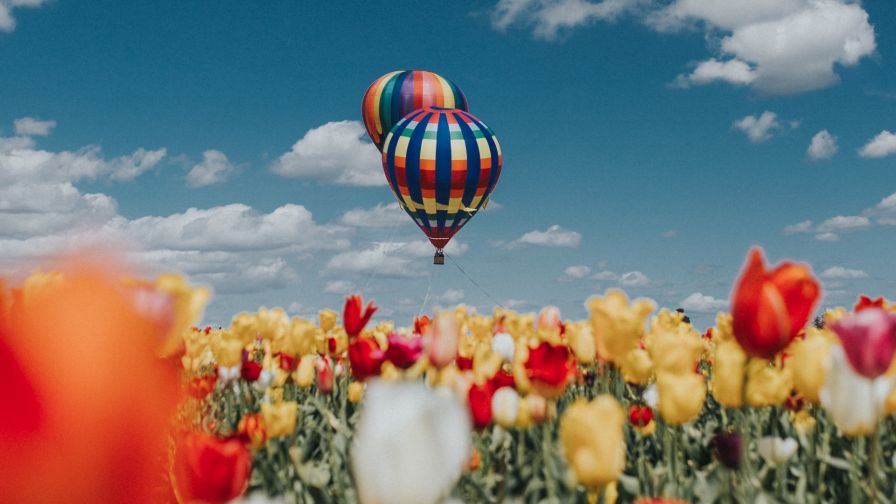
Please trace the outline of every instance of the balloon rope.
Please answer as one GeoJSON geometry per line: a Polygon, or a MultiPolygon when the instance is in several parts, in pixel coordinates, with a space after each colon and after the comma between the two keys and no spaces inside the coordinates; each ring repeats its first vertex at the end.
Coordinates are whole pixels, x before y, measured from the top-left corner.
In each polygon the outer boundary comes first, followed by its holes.
{"type": "Polygon", "coordinates": [[[431,290],[432,284],[432,275],[427,275],[428,280],[428,285],[426,293],[422,303],[418,311],[417,317],[419,318],[422,314],[427,302],[428,302],[431,290]]]}
{"type": "Polygon", "coordinates": [[[453,258],[446,253],[445,256],[458,268],[460,272],[470,280],[484,295],[496,305],[502,308],[502,309],[506,309],[503,304],[499,302],[495,299],[475,280],[470,276],[467,273],[453,258]]]}
{"type": "MultiPolygon", "coordinates": [[[[387,243],[391,243],[394,238],[396,232],[402,216],[400,209],[396,213],[396,217],[393,223],[391,232],[387,243]]],[[[367,289],[378,274],[380,269],[381,268],[377,267],[371,273],[368,277],[361,292],[366,293],[367,289]]],[[[371,243],[377,243],[372,241],[371,243]]]]}

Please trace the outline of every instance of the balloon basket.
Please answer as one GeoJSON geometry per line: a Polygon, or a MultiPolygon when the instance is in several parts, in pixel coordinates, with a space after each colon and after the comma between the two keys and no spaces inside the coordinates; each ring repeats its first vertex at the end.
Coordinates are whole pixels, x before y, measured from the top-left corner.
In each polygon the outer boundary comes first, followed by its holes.
{"type": "Polygon", "coordinates": [[[441,250],[437,250],[434,256],[433,264],[438,265],[444,265],[445,259],[444,252],[440,249],[441,250]]]}

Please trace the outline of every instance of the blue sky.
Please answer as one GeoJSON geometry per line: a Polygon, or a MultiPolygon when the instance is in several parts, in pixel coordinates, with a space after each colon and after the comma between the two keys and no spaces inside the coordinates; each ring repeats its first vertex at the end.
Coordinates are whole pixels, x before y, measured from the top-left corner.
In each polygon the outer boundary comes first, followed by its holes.
{"type": "Polygon", "coordinates": [[[454,259],[498,302],[524,311],[556,303],[569,318],[584,317],[583,300],[614,286],[670,307],[687,306],[700,326],[707,325],[725,301],[749,246],[761,243],[773,261],[788,258],[809,262],[826,283],[825,305],[849,304],[860,293],[895,297],[896,273],[890,252],[896,245],[896,7],[888,1],[792,0],[782,1],[520,0],[408,4],[397,13],[393,3],[173,1],[0,0],[0,269],[18,275],[46,255],[92,240],[122,244],[148,273],[175,268],[218,292],[205,318],[223,325],[233,313],[266,304],[307,315],[324,306],[338,306],[344,293],[362,288],[383,306],[383,314],[404,323],[421,310],[462,302],[487,311],[494,303],[451,264],[434,268],[423,236],[393,204],[376,151],[359,128],[361,96],[369,83],[392,69],[430,69],[456,82],[467,95],[471,112],[495,130],[504,150],[504,169],[490,208],[458,234],[454,259]]]}

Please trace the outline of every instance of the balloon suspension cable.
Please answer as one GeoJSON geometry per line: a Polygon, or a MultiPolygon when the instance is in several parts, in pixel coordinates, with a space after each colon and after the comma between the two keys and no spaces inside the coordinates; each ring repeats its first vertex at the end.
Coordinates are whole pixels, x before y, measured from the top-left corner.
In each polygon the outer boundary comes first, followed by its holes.
{"type": "Polygon", "coordinates": [[[428,281],[428,285],[426,293],[422,303],[418,310],[417,319],[422,315],[430,296],[432,285],[432,274],[427,275],[428,281]]]}
{"type": "MultiPolygon", "coordinates": [[[[392,243],[399,224],[401,220],[402,216],[400,211],[396,212],[396,217],[393,223],[391,232],[387,243],[392,243]]],[[[380,267],[374,269],[368,277],[361,292],[366,293],[367,289],[379,273],[380,267]]],[[[405,247],[403,244],[401,248],[405,247]]],[[[376,243],[375,241],[370,243],[376,243]]]]}
{"type": "Polygon", "coordinates": [[[496,305],[501,308],[506,310],[505,306],[494,298],[474,279],[454,260],[452,256],[445,254],[445,255],[458,269],[464,276],[468,279],[490,300],[496,305]]]}

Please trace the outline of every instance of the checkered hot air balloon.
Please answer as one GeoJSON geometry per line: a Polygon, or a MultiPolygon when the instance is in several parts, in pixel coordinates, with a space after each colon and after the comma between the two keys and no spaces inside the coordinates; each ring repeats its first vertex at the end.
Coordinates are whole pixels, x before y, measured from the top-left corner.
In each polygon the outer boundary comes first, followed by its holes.
{"type": "Polygon", "coordinates": [[[466,98],[459,88],[452,82],[432,72],[418,70],[391,72],[374,81],[365,92],[362,102],[362,118],[369,136],[378,149],[382,151],[385,138],[394,125],[411,112],[429,106],[435,106],[468,110],[466,98]]]}
{"type": "Polygon", "coordinates": [[[500,176],[502,161],[500,145],[492,130],[473,115],[459,109],[436,107],[425,107],[409,114],[393,127],[386,138],[383,147],[383,164],[385,175],[400,205],[423,231],[437,250],[436,263],[442,256],[442,250],[453,236],[485,205],[500,176]]]}

